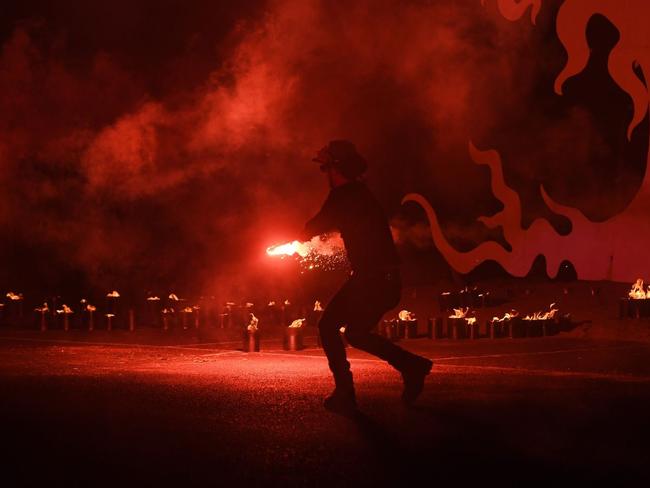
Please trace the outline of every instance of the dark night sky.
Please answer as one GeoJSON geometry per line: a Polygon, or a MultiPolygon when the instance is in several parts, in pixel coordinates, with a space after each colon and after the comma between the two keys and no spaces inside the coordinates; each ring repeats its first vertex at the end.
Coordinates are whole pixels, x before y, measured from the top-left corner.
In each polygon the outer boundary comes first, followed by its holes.
{"type": "MultiPolygon", "coordinates": [[[[586,71],[567,82],[563,98],[553,93],[553,81],[565,62],[565,53],[555,35],[554,18],[559,1],[546,1],[534,27],[526,18],[512,23],[499,16],[493,4],[482,9],[480,2],[370,1],[341,2],[259,1],[117,1],[103,2],[15,2],[5,6],[1,21],[0,94],[0,162],[2,166],[0,224],[6,237],[0,248],[5,264],[0,280],[4,287],[75,290],[88,286],[217,288],[235,278],[258,283],[268,281],[257,255],[269,244],[290,236],[319,205],[327,190],[308,157],[329,139],[343,137],[354,140],[372,163],[369,182],[391,214],[412,223],[422,217],[418,211],[398,207],[403,194],[418,190],[431,201],[453,243],[466,248],[488,238],[500,238],[474,219],[500,209],[490,193],[487,168],[474,166],[467,153],[468,142],[502,152],[506,181],[522,195],[525,226],[538,217],[548,218],[559,231],[568,232],[567,222],[546,210],[538,190],[541,182],[555,200],[577,207],[593,220],[603,220],[619,212],[633,197],[646,168],[647,118],[628,142],[624,135],[632,113],[631,99],[611,80],[606,68],[607,55],[619,33],[605,18],[594,17],[587,33],[593,53],[586,71]]],[[[407,251],[428,242],[406,243],[407,251]]]]}

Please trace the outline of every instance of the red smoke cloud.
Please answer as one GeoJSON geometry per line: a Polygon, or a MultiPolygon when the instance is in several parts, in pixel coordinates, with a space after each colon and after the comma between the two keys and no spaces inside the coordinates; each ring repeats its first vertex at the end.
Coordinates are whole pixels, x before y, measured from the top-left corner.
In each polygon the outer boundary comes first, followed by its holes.
{"type": "MultiPolygon", "coordinates": [[[[372,163],[370,182],[393,213],[403,193],[425,186],[450,217],[459,200],[483,208],[499,205],[488,195],[489,177],[466,157],[467,140],[478,139],[495,130],[504,111],[523,110],[535,88],[534,77],[546,65],[529,54],[545,39],[532,37],[528,23],[510,23],[495,13],[496,5],[481,7],[479,2],[399,2],[394,0],[345,2],[277,0],[260,5],[255,15],[238,20],[213,51],[197,60],[206,76],[188,85],[180,82],[183,74],[175,70],[164,83],[154,78],[166,71],[130,65],[120,49],[97,48],[86,63],[69,63],[69,52],[75,50],[48,20],[18,25],[3,44],[0,60],[0,154],[2,195],[0,225],[15,237],[17,246],[38,243],[48,257],[87,274],[95,283],[123,282],[185,284],[198,286],[225,274],[240,275],[256,262],[255,254],[270,243],[265,238],[288,237],[317,208],[327,188],[309,160],[312,153],[331,138],[345,137],[354,140],[372,163]]],[[[191,46],[205,38],[188,28],[183,35],[191,46]]],[[[173,59],[169,66],[184,66],[183,59],[173,59]]]]}

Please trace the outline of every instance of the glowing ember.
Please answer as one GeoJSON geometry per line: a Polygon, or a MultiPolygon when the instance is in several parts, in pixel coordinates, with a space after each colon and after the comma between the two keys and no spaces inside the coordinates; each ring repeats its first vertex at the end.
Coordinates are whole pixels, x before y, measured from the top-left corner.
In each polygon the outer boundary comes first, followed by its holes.
{"type": "Polygon", "coordinates": [[[316,300],[314,304],[314,306],[313,310],[316,311],[323,311],[323,309],[320,301],[316,300]]]}
{"type": "Polygon", "coordinates": [[[306,319],[304,318],[300,318],[302,319],[297,319],[292,322],[289,326],[289,328],[299,328],[303,326],[304,324],[306,319]]]}
{"type": "Polygon", "coordinates": [[[254,306],[254,304],[252,303],[248,302],[245,304],[245,308],[253,308],[254,306]]]}
{"type": "Polygon", "coordinates": [[[401,321],[412,321],[416,320],[415,314],[406,310],[403,310],[399,312],[398,316],[401,321]]]}
{"type": "Polygon", "coordinates": [[[21,300],[23,299],[23,295],[21,293],[17,294],[14,294],[16,293],[9,291],[6,295],[6,297],[13,301],[21,300]]]}
{"type": "Polygon", "coordinates": [[[268,256],[274,256],[282,258],[291,257],[295,257],[303,268],[308,270],[321,269],[331,270],[343,268],[347,261],[346,255],[342,239],[339,234],[331,234],[323,237],[317,236],[306,242],[292,241],[294,242],[269,247],[266,251],[268,256]]]}
{"type": "Polygon", "coordinates": [[[38,307],[34,309],[36,312],[45,313],[49,312],[49,308],[47,302],[44,302],[42,307],[38,307]]]}
{"type": "Polygon", "coordinates": [[[258,329],[259,319],[252,313],[250,313],[249,324],[248,322],[247,329],[249,331],[257,331],[258,329]]]}
{"type": "Polygon", "coordinates": [[[174,309],[172,308],[164,308],[162,311],[163,314],[170,314],[174,313],[174,309]]]}
{"type": "Polygon", "coordinates": [[[494,317],[491,320],[491,322],[502,322],[513,319],[514,318],[519,316],[518,312],[514,310],[510,311],[512,312],[506,312],[502,318],[494,317]]]}
{"type": "Polygon", "coordinates": [[[345,333],[346,327],[344,326],[340,328],[340,333],[343,334],[345,333]]]}
{"type": "Polygon", "coordinates": [[[87,304],[85,308],[85,310],[89,312],[93,312],[96,311],[96,307],[90,304],[87,304]]]}
{"type": "Polygon", "coordinates": [[[269,307],[275,306],[276,304],[276,302],[274,301],[270,301],[268,304],[269,307]]]}
{"type": "Polygon", "coordinates": [[[528,315],[522,320],[547,320],[553,318],[558,311],[558,308],[552,308],[556,305],[553,302],[549,307],[549,312],[537,312],[532,315],[528,315]]]}
{"type": "Polygon", "coordinates": [[[628,294],[629,298],[634,299],[643,299],[650,298],[650,286],[646,293],[643,279],[638,278],[632,287],[628,294]]]}
{"type": "Polygon", "coordinates": [[[107,316],[105,317],[110,318],[115,317],[115,314],[108,313],[104,315],[107,316]]]}
{"type": "Polygon", "coordinates": [[[62,309],[57,309],[56,312],[58,314],[71,314],[73,313],[72,309],[65,304],[63,304],[62,307],[62,309]]]}
{"type": "Polygon", "coordinates": [[[192,313],[193,311],[194,310],[190,307],[185,307],[182,311],[182,312],[187,313],[192,313]]]}

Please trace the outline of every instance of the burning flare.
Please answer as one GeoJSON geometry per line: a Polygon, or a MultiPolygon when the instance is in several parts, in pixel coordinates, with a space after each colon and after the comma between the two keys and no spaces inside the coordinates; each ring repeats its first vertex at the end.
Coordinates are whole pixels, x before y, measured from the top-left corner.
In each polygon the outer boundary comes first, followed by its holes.
{"type": "Polygon", "coordinates": [[[112,298],[119,298],[120,296],[120,294],[115,290],[107,294],[107,297],[112,298]]]}
{"type": "Polygon", "coordinates": [[[342,267],[346,261],[346,255],[341,237],[337,234],[317,236],[306,242],[295,241],[288,243],[272,246],[266,249],[267,256],[278,256],[282,258],[290,256],[295,256],[303,267],[310,270],[317,269],[338,269],[342,267]]]}
{"type": "Polygon", "coordinates": [[[323,311],[323,309],[320,301],[316,300],[314,304],[314,306],[313,311],[323,311]]]}
{"type": "Polygon", "coordinates": [[[38,307],[34,309],[37,312],[44,313],[42,314],[49,312],[49,307],[47,303],[48,302],[44,302],[42,307],[38,307]]]}
{"type": "Polygon", "coordinates": [[[23,296],[22,293],[16,294],[15,293],[10,291],[6,295],[6,297],[13,301],[23,300],[23,296]]]}
{"type": "Polygon", "coordinates": [[[268,247],[266,251],[269,256],[292,256],[296,254],[304,258],[309,254],[309,247],[308,243],[302,243],[296,240],[290,243],[268,247]]]}

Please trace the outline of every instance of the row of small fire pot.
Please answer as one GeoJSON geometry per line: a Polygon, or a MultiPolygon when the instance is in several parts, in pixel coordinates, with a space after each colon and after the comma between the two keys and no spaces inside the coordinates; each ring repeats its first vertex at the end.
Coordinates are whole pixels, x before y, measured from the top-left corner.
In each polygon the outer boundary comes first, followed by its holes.
{"type": "MultiPolygon", "coordinates": [[[[484,334],[481,332],[478,320],[470,314],[469,309],[455,309],[454,315],[444,318],[428,318],[426,335],[420,335],[418,329],[418,321],[410,311],[402,310],[396,319],[383,321],[378,326],[378,333],[392,341],[403,339],[413,339],[425,337],[429,339],[477,339],[481,337],[498,338],[519,338],[552,336],[569,329],[571,318],[569,314],[560,315],[552,303],[549,310],[522,317],[515,311],[508,312],[501,318],[495,317],[485,322],[484,334]]],[[[306,319],[296,319],[285,330],[283,348],[289,351],[296,351],[304,348],[304,332],[306,319]]],[[[260,352],[260,343],[259,320],[253,315],[252,319],[244,332],[244,352],[260,352]]],[[[341,327],[340,332],[345,347],[349,345],[345,337],[345,327],[341,327]]],[[[316,333],[318,347],[321,347],[320,338],[316,333]]]]}
{"type": "MultiPolygon", "coordinates": [[[[251,303],[237,305],[233,302],[226,302],[223,306],[215,307],[213,303],[203,307],[197,305],[187,306],[185,300],[171,293],[167,306],[162,305],[160,299],[156,297],[147,299],[145,310],[139,313],[133,308],[128,308],[119,303],[119,293],[114,291],[107,295],[105,307],[101,312],[86,300],[82,300],[76,311],[64,304],[60,306],[54,304],[51,308],[47,302],[34,309],[34,327],[43,331],[50,329],[61,329],[65,331],[72,329],[85,329],[91,331],[98,328],[110,331],[116,328],[134,331],[137,317],[138,324],[166,329],[197,329],[201,326],[210,325],[221,328],[230,328],[246,326],[254,311],[263,318],[265,324],[288,325],[299,315],[306,316],[309,324],[318,319],[313,317],[323,311],[319,301],[315,303],[312,311],[306,312],[304,307],[295,307],[287,300],[278,304],[270,302],[260,310],[251,303]]],[[[0,304],[0,324],[19,326],[25,325],[22,295],[15,294],[10,292],[8,305],[0,304]]]]}
{"type": "MultiPolygon", "coordinates": [[[[67,331],[71,329],[83,329],[92,331],[98,328],[110,331],[116,328],[134,331],[136,326],[136,314],[133,309],[129,309],[124,313],[106,313],[96,317],[96,310],[82,310],[80,314],[75,314],[69,309],[53,317],[44,311],[36,309],[35,314],[35,323],[37,328],[43,331],[53,328],[67,331]]],[[[179,330],[198,329],[206,325],[208,321],[202,314],[199,307],[188,307],[177,311],[165,309],[156,317],[148,314],[137,323],[160,328],[165,331],[172,330],[179,330]]],[[[245,315],[256,317],[251,312],[243,313],[219,313],[215,321],[209,321],[213,326],[220,328],[240,328],[247,323],[245,315]]],[[[261,314],[264,319],[264,323],[280,325],[290,323],[295,313],[283,310],[273,311],[269,314],[261,314]]],[[[311,325],[317,323],[316,312],[306,314],[307,320],[311,325]]]]}
{"type": "Polygon", "coordinates": [[[650,318],[650,286],[646,287],[642,278],[636,280],[629,292],[627,297],[619,299],[619,318],[633,318],[637,319],[644,318],[650,318]]]}
{"type": "Polygon", "coordinates": [[[382,325],[381,335],[395,341],[406,339],[425,337],[429,339],[450,339],[454,340],[488,338],[492,339],[501,338],[543,337],[557,334],[570,320],[569,315],[545,319],[538,319],[526,320],[518,316],[503,320],[489,320],[485,322],[483,332],[478,321],[465,318],[428,318],[427,323],[427,330],[424,336],[418,333],[418,320],[405,322],[400,320],[385,321],[382,325]]]}

